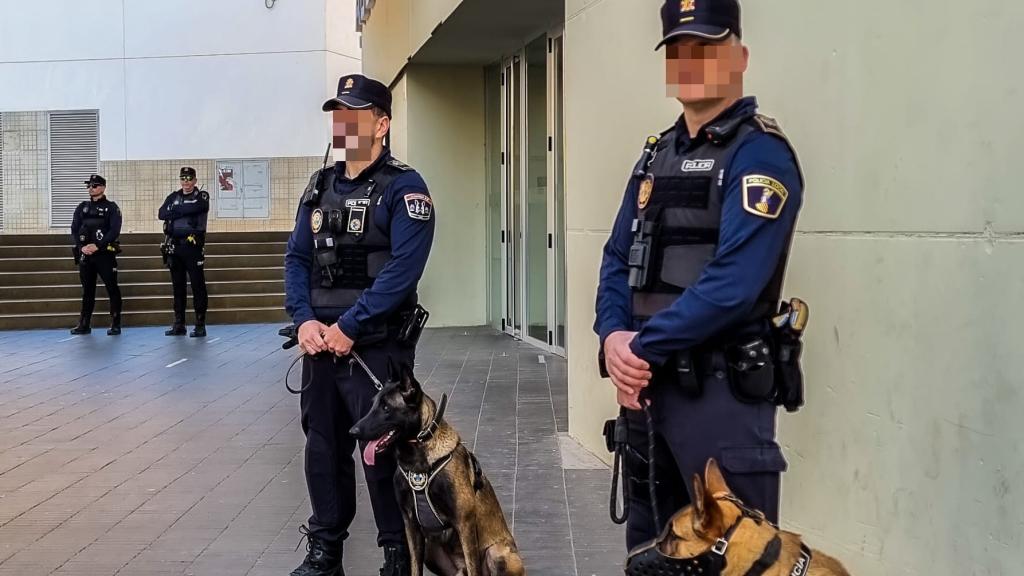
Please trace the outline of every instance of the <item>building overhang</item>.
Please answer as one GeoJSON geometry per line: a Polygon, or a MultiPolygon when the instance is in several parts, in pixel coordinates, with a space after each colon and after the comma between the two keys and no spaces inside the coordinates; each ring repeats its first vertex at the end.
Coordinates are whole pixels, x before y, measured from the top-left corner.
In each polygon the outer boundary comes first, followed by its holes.
{"type": "Polygon", "coordinates": [[[492,63],[519,50],[530,41],[562,24],[565,16],[564,0],[464,0],[445,21],[440,22],[422,46],[410,59],[411,63],[461,65],[473,64],[484,65],[492,63]]]}

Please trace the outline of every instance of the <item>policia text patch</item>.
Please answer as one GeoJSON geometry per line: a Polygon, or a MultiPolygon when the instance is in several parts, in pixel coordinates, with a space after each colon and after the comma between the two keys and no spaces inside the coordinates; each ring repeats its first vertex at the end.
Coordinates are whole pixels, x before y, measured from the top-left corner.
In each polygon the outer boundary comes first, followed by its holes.
{"type": "Polygon", "coordinates": [[[782,183],[771,177],[760,175],[748,175],[743,178],[743,206],[746,211],[756,216],[769,219],[777,219],[781,213],[788,197],[788,191],[782,183]]]}

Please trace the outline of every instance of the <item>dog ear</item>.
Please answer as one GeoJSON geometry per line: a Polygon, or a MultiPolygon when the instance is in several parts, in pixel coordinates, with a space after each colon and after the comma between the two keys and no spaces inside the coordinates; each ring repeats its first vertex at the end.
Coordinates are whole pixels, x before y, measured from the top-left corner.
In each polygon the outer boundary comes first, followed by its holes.
{"type": "Polygon", "coordinates": [[[698,474],[694,474],[692,482],[693,486],[694,522],[693,528],[697,533],[709,538],[718,538],[724,534],[722,513],[714,494],[708,488],[698,474]]]}
{"type": "Polygon", "coordinates": [[[398,381],[399,375],[399,371],[394,361],[393,357],[389,355],[388,357],[387,370],[387,382],[394,382],[398,381]]]}
{"type": "Polygon", "coordinates": [[[414,376],[412,368],[407,363],[402,363],[399,369],[401,387],[403,394],[410,394],[421,390],[420,385],[414,376]]]}
{"type": "Polygon", "coordinates": [[[714,495],[731,492],[726,482],[719,466],[714,458],[710,458],[706,463],[705,476],[705,480],[707,491],[714,495]]]}

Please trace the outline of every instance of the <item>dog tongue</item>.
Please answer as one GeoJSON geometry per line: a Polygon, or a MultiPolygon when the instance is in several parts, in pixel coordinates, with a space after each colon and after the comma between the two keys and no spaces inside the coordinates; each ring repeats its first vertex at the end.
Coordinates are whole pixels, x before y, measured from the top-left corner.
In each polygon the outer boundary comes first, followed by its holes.
{"type": "Polygon", "coordinates": [[[377,439],[367,443],[366,447],[364,448],[363,455],[364,462],[369,466],[375,466],[376,449],[382,439],[377,439]]]}

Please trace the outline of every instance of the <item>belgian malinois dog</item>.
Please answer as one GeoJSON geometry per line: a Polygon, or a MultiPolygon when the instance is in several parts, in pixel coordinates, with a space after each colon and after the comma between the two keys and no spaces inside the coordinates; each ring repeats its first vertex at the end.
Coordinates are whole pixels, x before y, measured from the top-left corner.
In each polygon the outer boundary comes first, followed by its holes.
{"type": "Polygon", "coordinates": [[[386,384],[376,396],[370,412],[349,431],[356,438],[367,441],[363,454],[366,463],[373,465],[378,454],[393,448],[399,467],[395,477],[395,488],[404,517],[411,558],[412,576],[422,576],[424,567],[441,576],[520,576],[525,574],[522,559],[491,484],[474,456],[461,442],[458,433],[442,418],[448,397],[443,396],[440,406],[424,392],[408,366],[401,366],[397,371],[392,367],[386,384]]]}
{"type": "Polygon", "coordinates": [[[798,534],[782,531],[766,520],[763,514],[746,506],[730,491],[715,460],[711,459],[707,464],[703,481],[696,473],[692,480],[694,504],[679,511],[671,519],[659,538],[630,552],[626,571],[629,575],[631,564],[636,563],[640,574],[640,565],[652,562],[684,567],[690,564],[702,566],[704,575],[740,576],[753,573],[765,576],[849,576],[847,570],[835,559],[806,546],[798,534]]]}
{"type": "Polygon", "coordinates": [[[626,572],[630,574],[630,564],[667,563],[673,566],[699,565],[706,569],[702,574],[717,573],[723,576],[738,576],[753,573],[769,576],[851,576],[839,561],[805,545],[799,534],[781,531],[766,520],[762,513],[743,504],[730,490],[715,459],[710,459],[705,469],[705,479],[693,474],[693,504],[678,511],[658,538],[631,551],[626,572]]]}

